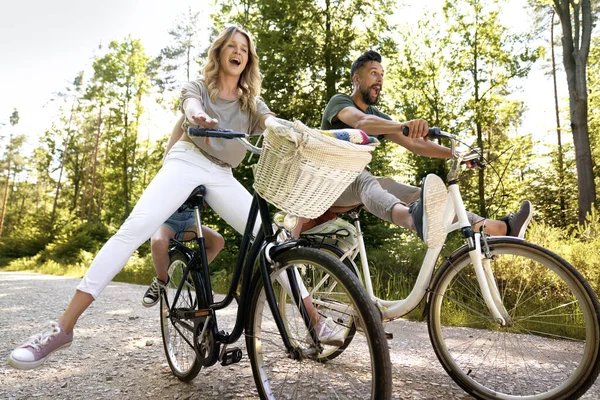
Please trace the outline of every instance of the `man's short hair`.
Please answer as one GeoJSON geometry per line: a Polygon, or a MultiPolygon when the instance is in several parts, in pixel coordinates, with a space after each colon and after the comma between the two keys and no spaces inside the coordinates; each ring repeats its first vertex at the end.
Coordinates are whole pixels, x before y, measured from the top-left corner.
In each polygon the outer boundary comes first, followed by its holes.
{"type": "Polygon", "coordinates": [[[382,59],[381,55],[377,52],[373,50],[369,50],[365,52],[354,61],[351,67],[350,77],[352,82],[352,78],[356,72],[358,70],[367,62],[375,61],[381,63],[382,59]]]}

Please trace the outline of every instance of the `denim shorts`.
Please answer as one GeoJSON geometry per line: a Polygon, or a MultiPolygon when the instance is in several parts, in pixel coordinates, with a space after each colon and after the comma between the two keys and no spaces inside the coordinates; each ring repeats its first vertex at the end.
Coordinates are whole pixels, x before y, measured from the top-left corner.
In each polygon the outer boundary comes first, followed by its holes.
{"type": "Polygon", "coordinates": [[[182,240],[184,231],[189,230],[189,228],[196,225],[196,223],[193,209],[186,209],[181,212],[177,211],[170,216],[163,224],[163,226],[166,226],[175,232],[175,238],[178,240],[182,240]]]}

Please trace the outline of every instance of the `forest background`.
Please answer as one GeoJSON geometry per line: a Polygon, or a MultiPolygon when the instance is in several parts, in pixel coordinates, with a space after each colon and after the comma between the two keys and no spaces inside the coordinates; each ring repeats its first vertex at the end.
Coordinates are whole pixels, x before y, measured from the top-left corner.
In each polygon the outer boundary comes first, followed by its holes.
{"type": "MultiPolygon", "coordinates": [[[[48,100],[56,105],[52,124],[37,132],[21,133],[19,108],[0,116],[0,270],[22,270],[83,276],[100,247],[127,217],[145,187],[159,169],[170,130],[178,116],[178,97],[181,81],[197,79],[210,42],[224,26],[236,22],[254,36],[264,76],[262,98],[279,117],[318,127],[327,100],[335,93],[351,93],[349,71],[352,60],[366,49],[375,49],[383,55],[386,74],[380,108],[399,121],[422,118],[480,148],[492,166],[472,173],[461,185],[467,208],[492,219],[516,210],[523,199],[531,199],[536,211],[526,239],[550,248],[570,261],[589,279],[596,291],[600,286],[600,220],[597,213],[600,176],[600,97],[597,90],[600,80],[600,37],[594,27],[599,8],[588,0],[513,0],[531,17],[528,25],[515,30],[501,11],[502,0],[438,1],[439,6],[415,16],[401,13],[409,0],[210,0],[181,14],[167,33],[169,44],[155,54],[148,54],[142,41],[130,35],[99,46],[67,86],[48,100]],[[541,129],[523,118],[528,108],[538,106],[518,96],[533,69],[547,73],[555,97],[533,99],[552,109],[552,128],[541,129]]],[[[362,213],[362,221],[379,297],[402,297],[417,275],[424,248],[414,234],[362,213]]],[[[417,185],[428,172],[446,176],[447,162],[415,156],[393,144],[383,142],[371,163],[373,173],[417,185]]],[[[210,211],[204,221],[226,237],[226,248],[211,266],[216,286],[224,289],[234,265],[240,236],[210,211]]],[[[148,242],[137,250],[116,280],[148,284],[154,275],[148,242]]],[[[251,191],[253,159],[235,170],[235,176],[251,191]]]]}

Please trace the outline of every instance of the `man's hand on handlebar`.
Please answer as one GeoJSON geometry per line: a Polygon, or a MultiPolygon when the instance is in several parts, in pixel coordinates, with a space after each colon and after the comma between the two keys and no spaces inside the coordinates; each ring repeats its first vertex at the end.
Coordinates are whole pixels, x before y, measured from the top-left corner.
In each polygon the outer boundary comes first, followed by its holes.
{"type": "Polygon", "coordinates": [[[405,132],[408,127],[408,134],[404,136],[411,138],[425,138],[427,141],[428,127],[428,122],[423,119],[418,119],[414,120],[408,121],[403,124],[403,129],[405,132]]]}

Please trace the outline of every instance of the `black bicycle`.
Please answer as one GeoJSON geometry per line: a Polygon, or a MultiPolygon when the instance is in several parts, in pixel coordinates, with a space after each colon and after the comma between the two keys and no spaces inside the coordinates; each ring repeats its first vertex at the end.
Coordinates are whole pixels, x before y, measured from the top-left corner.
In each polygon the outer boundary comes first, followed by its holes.
{"type": "MultiPolygon", "coordinates": [[[[356,276],[334,257],[319,250],[305,247],[302,241],[278,242],[266,201],[258,195],[254,195],[231,284],[228,292],[222,301],[215,302],[212,290],[201,227],[201,213],[206,188],[198,186],[185,203],[195,211],[199,251],[195,251],[178,241],[172,241],[169,270],[170,282],[161,296],[161,326],[164,348],[172,372],[182,381],[191,381],[202,368],[216,364],[229,365],[239,362],[243,356],[240,347],[231,347],[244,333],[255,382],[261,398],[357,398],[386,399],[391,397],[391,363],[380,314],[356,276]],[[337,347],[323,344],[301,294],[304,286],[315,309],[336,328],[352,333],[353,339],[340,356],[330,357],[337,347]],[[220,329],[216,312],[230,305],[235,300],[238,306],[235,325],[230,333],[220,329]],[[262,229],[254,237],[252,231],[259,215],[262,229]]],[[[238,140],[249,150],[257,154],[261,150],[249,143],[242,132],[189,128],[189,136],[218,137],[238,140]]]]}

